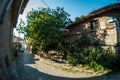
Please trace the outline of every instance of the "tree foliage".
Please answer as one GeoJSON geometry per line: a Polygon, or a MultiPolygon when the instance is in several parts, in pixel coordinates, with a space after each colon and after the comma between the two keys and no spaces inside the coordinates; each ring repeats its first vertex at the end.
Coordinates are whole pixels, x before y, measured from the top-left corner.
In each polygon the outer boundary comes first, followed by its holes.
{"type": "Polygon", "coordinates": [[[83,18],[84,16],[85,15],[81,15],[79,18],[78,15],[75,19],[75,21],[76,21],[83,18]]]}
{"type": "Polygon", "coordinates": [[[55,9],[43,8],[39,8],[36,10],[32,9],[32,11],[30,11],[27,15],[27,24],[24,28],[23,31],[24,29],[25,38],[29,41],[29,45],[31,45],[35,48],[39,49],[40,50],[48,50],[52,48],[53,49],[61,49],[63,45],[64,40],[63,37],[63,31],[62,33],[61,29],[69,24],[70,24],[71,21],[69,17],[70,15],[66,12],[65,12],[63,8],[58,7],[55,9]]]}
{"type": "Polygon", "coordinates": [[[24,35],[24,28],[25,24],[23,20],[21,19],[20,18],[20,22],[16,30],[17,30],[20,37],[20,33],[23,33],[24,35]]]}

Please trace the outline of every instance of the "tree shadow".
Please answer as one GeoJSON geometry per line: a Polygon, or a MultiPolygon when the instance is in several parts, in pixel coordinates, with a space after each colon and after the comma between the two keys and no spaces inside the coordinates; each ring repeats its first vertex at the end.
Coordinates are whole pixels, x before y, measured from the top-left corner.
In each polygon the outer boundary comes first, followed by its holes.
{"type": "Polygon", "coordinates": [[[33,64],[34,65],[35,64],[35,60],[33,55],[28,53],[22,53],[16,60],[16,61],[18,65],[17,65],[19,76],[17,80],[119,80],[120,78],[120,72],[118,71],[112,71],[110,72],[99,76],[91,77],[76,78],[68,77],[63,77],[57,76],[50,74],[40,71],[32,66],[29,65],[33,64]]]}
{"type": "Polygon", "coordinates": [[[120,79],[120,75],[119,77],[120,73],[119,72],[115,72],[111,71],[112,72],[99,76],[91,77],[89,77],[85,78],[87,77],[81,78],[76,78],[62,77],[56,76],[46,73],[39,71],[36,69],[29,66],[25,66],[24,68],[28,70],[25,72],[26,73],[22,75],[21,80],[119,80],[120,79]],[[116,75],[117,73],[117,77],[116,75]],[[25,75],[26,74],[28,75],[25,75]]]}

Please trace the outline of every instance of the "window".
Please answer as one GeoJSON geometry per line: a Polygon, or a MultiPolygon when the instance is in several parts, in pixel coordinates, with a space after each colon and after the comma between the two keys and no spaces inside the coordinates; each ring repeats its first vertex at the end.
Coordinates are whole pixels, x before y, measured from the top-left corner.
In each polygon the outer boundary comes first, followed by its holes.
{"type": "Polygon", "coordinates": [[[90,22],[91,29],[92,31],[96,30],[99,26],[99,24],[98,20],[95,20],[90,22]]]}
{"type": "Polygon", "coordinates": [[[118,21],[117,20],[117,16],[112,16],[114,17],[110,17],[106,18],[106,21],[109,23],[118,21]]]}

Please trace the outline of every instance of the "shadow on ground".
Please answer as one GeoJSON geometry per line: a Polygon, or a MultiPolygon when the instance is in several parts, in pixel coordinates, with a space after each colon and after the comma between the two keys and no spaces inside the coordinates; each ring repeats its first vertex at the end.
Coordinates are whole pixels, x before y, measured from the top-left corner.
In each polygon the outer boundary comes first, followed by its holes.
{"type": "Polygon", "coordinates": [[[18,69],[19,77],[17,80],[120,80],[120,77],[117,75],[120,75],[120,72],[116,71],[112,71],[109,73],[99,76],[86,78],[71,78],[65,77],[53,76],[53,75],[38,71],[38,70],[32,67],[26,65],[29,64],[35,64],[35,60],[32,54],[26,53],[22,53],[16,60],[18,69]]]}
{"type": "Polygon", "coordinates": [[[36,69],[32,68],[28,66],[24,67],[33,73],[30,73],[26,74],[30,76],[28,77],[24,76],[24,79],[21,80],[120,80],[120,78],[118,78],[113,75],[115,75],[119,73],[117,72],[113,72],[115,73],[111,72],[110,73],[100,76],[93,77],[85,78],[73,78],[61,77],[55,76],[41,72],[36,69]],[[111,77],[112,76],[113,76],[115,77],[111,77]],[[35,77],[32,77],[33,76],[35,77]]]}

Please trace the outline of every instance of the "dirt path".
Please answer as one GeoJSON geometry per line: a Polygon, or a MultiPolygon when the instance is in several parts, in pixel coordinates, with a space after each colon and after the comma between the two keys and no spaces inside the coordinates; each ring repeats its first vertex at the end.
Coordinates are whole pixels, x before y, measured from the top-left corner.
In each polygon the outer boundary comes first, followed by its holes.
{"type": "Polygon", "coordinates": [[[62,70],[57,66],[61,66],[61,64],[55,63],[52,61],[46,60],[41,58],[37,56],[33,56],[33,55],[27,52],[25,53],[20,54],[18,58],[16,59],[18,74],[18,76],[16,80],[120,80],[120,73],[116,73],[112,74],[110,73],[102,75],[97,76],[93,75],[88,74],[90,73],[82,72],[73,73],[75,72],[69,72],[62,70]]]}

